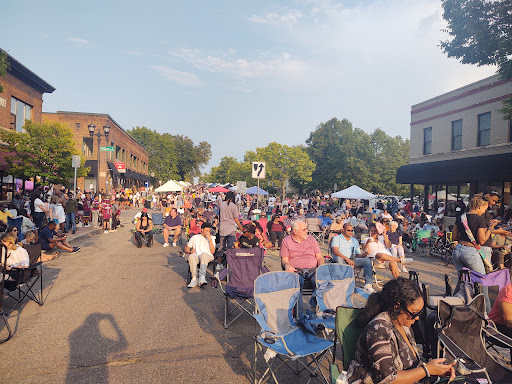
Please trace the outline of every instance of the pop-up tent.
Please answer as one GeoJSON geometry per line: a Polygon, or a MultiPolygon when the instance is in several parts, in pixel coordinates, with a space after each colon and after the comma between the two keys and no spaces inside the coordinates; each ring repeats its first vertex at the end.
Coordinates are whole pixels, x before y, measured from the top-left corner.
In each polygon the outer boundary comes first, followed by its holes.
{"type": "Polygon", "coordinates": [[[173,180],[170,180],[161,186],[155,189],[156,192],[178,192],[183,190],[183,187],[173,180]]]}
{"type": "Polygon", "coordinates": [[[336,192],[331,195],[331,197],[335,198],[346,199],[362,199],[367,200],[375,198],[376,196],[369,192],[355,185],[352,186],[347,188],[343,190],[336,192]]]}
{"type": "Polygon", "coordinates": [[[253,187],[247,189],[246,192],[248,194],[255,194],[264,195],[268,195],[268,192],[259,188],[259,194],[258,192],[258,188],[257,186],[253,186],[253,187]]]}
{"type": "Polygon", "coordinates": [[[219,185],[219,186],[214,187],[209,189],[209,192],[218,193],[223,192],[225,193],[230,191],[230,190],[219,185]]]}

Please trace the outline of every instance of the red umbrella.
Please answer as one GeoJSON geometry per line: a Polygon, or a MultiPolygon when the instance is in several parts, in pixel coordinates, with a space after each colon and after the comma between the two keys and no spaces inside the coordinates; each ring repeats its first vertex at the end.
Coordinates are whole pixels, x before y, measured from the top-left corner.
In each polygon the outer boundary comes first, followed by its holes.
{"type": "Polygon", "coordinates": [[[221,186],[217,186],[213,188],[211,188],[210,187],[209,192],[220,193],[218,192],[223,192],[225,193],[230,191],[230,190],[225,188],[221,186]]]}

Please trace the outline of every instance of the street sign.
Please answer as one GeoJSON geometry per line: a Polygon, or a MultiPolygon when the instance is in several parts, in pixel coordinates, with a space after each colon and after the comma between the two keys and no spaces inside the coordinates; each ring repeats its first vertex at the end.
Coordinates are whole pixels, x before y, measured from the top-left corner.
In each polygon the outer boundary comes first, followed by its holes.
{"type": "Polygon", "coordinates": [[[266,174],[266,166],[265,162],[252,162],[252,178],[260,179],[264,179],[266,174]]]}
{"type": "Polygon", "coordinates": [[[246,181],[237,181],[236,191],[239,193],[245,194],[247,189],[246,181]]]}
{"type": "Polygon", "coordinates": [[[100,146],[100,151],[115,151],[115,147],[111,146],[100,146]]]}
{"type": "Polygon", "coordinates": [[[73,155],[72,158],[72,167],[76,168],[80,167],[81,163],[81,156],[77,155],[73,155]]]}
{"type": "Polygon", "coordinates": [[[123,162],[115,162],[114,164],[116,169],[117,169],[119,173],[126,173],[126,164],[123,162]]]}

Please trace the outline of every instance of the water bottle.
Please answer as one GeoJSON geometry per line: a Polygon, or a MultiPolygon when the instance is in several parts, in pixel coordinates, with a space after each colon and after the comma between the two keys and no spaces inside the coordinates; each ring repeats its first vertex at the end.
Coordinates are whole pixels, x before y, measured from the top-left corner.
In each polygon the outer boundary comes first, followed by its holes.
{"type": "Polygon", "coordinates": [[[336,384],[349,384],[347,372],[343,370],[341,374],[340,375],[336,380],[336,384]]]}

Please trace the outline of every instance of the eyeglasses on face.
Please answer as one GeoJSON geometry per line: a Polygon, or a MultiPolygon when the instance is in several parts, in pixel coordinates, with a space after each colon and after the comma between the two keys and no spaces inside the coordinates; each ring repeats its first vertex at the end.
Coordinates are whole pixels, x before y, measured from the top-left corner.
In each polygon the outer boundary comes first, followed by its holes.
{"type": "Polygon", "coordinates": [[[347,229],[344,231],[349,232],[354,232],[354,230],[352,229],[347,229]]]}
{"type": "Polygon", "coordinates": [[[400,306],[408,315],[411,319],[414,319],[418,317],[424,312],[425,308],[424,306],[420,311],[419,311],[415,313],[411,312],[406,306],[400,304],[400,306]]]}

